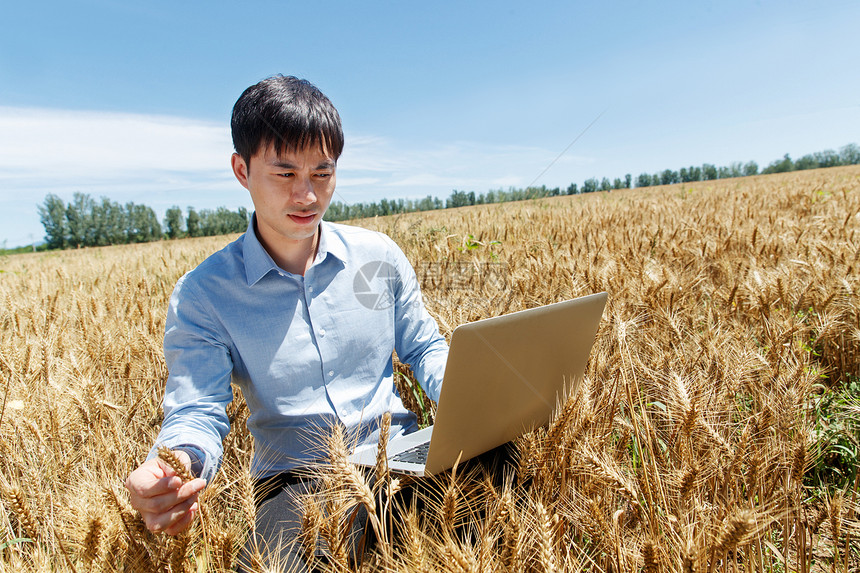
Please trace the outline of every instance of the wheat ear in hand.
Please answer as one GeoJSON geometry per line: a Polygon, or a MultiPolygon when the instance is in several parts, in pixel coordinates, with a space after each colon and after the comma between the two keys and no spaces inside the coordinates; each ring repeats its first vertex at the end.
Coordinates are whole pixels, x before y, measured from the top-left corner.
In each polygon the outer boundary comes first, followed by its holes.
{"type": "Polygon", "coordinates": [[[178,476],[182,479],[183,483],[191,481],[195,478],[178,457],[174,451],[165,446],[159,446],[158,451],[158,457],[172,468],[176,474],[178,476]]]}

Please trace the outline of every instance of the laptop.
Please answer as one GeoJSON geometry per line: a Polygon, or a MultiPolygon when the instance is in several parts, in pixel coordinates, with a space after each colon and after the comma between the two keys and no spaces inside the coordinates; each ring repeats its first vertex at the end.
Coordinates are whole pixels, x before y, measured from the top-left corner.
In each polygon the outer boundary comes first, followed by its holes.
{"type": "MultiPolygon", "coordinates": [[[[461,325],[453,333],[434,425],[410,434],[392,438],[387,447],[388,462],[391,472],[419,476],[430,476],[451,468],[458,462],[470,459],[505,443],[548,422],[557,404],[566,398],[564,391],[572,392],[582,379],[607,298],[607,293],[604,292],[461,325]]],[[[376,462],[377,444],[366,444],[356,449],[350,459],[356,465],[373,466],[376,462]]]]}

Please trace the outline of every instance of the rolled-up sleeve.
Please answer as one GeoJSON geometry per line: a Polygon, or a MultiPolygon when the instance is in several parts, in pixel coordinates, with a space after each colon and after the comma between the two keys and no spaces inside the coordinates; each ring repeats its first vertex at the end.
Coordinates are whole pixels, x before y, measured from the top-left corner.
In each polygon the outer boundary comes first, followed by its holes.
{"type": "Polygon", "coordinates": [[[164,418],[161,430],[149,458],[155,457],[159,445],[171,447],[188,444],[199,447],[205,454],[201,476],[209,482],[218,470],[223,454],[222,442],[229,430],[229,420],[225,409],[232,399],[231,378],[233,364],[223,329],[212,317],[217,315],[195,291],[195,286],[185,280],[187,275],[177,283],[170,300],[164,339],[164,354],[169,373],[163,402],[164,418]]]}

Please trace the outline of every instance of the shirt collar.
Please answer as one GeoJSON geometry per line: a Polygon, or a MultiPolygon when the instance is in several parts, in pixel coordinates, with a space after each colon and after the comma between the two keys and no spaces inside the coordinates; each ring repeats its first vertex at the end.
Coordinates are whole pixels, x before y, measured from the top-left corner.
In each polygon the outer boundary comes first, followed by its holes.
{"type": "MultiPolygon", "coordinates": [[[[255,229],[256,214],[253,213],[244,237],[243,248],[243,255],[247,282],[251,287],[272,270],[280,271],[280,269],[259,241],[255,229]]],[[[329,254],[343,262],[346,262],[347,248],[341,236],[330,223],[323,220],[320,224],[320,235],[316,258],[313,264],[318,264],[325,260],[329,254]]]]}
{"type": "Polygon", "coordinates": [[[347,259],[347,247],[341,235],[330,222],[322,221],[320,224],[320,236],[315,263],[323,261],[329,254],[341,261],[345,263],[347,259]]]}

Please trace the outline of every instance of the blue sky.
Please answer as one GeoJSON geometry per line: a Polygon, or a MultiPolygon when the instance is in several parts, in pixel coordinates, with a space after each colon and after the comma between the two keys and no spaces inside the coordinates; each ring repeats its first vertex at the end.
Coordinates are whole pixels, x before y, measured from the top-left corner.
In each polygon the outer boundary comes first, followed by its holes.
{"type": "Polygon", "coordinates": [[[250,199],[229,171],[229,113],[242,89],[275,72],[309,78],[327,94],[342,114],[347,147],[339,163],[336,201],[351,202],[432,195],[445,198],[455,189],[477,192],[531,184],[565,187],[592,177],[617,177],[691,165],[754,160],[763,166],[789,152],[793,157],[860,141],[860,76],[857,63],[860,4],[855,1],[545,2],[198,2],[39,1],[5,3],[0,28],[0,246],[14,247],[43,237],[36,208],[50,192],[69,200],[75,191],[153,206],[161,216],[167,207],[251,207],[250,199]],[[553,165],[534,181],[600,112],[601,118],[553,165]]]}

